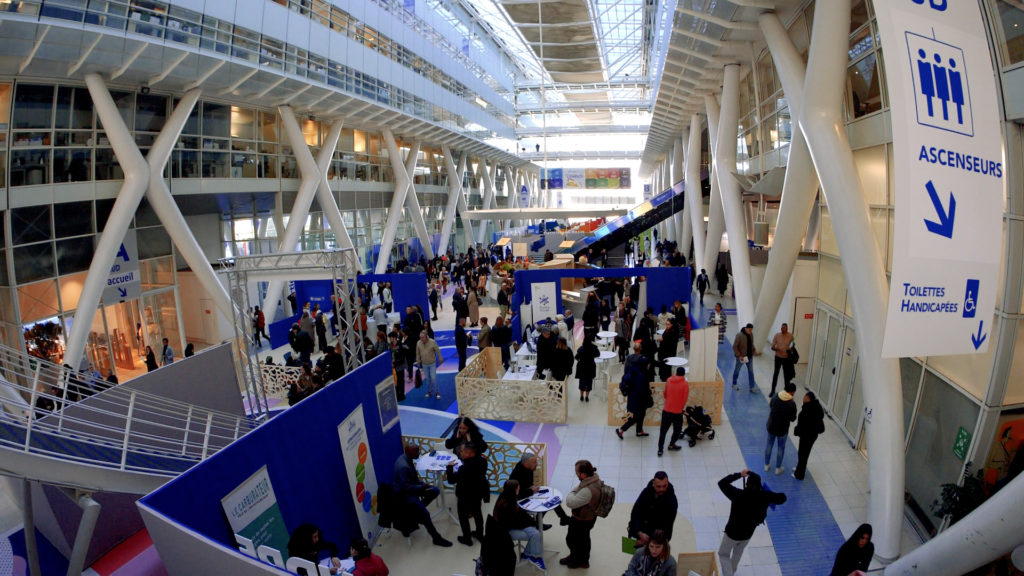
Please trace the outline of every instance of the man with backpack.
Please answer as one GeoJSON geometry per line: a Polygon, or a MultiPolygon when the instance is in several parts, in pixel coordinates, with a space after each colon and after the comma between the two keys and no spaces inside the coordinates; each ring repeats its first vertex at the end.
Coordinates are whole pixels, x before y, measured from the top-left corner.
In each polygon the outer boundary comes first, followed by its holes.
{"type": "Polygon", "coordinates": [[[743,552],[752,537],[756,527],[765,521],[768,508],[787,502],[786,494],[772,492],[763,488],[760,477],[754,472],[745,469],[740,472],[728,475],[720,480],[718,484],[720,489],[731,502],[730,514],[724,532],[718,554],[723,576],[732,576],[738,567],[743,552]],[[743,489],[733,486],[733,482],[743,478],[743,489]]]}
{"type": "Polygon", "coordinates": [[[614,490],[602,482],[596,472],[596,469],[589,460],[580,460],[575,463],[575,473],[580,483],[566,496],[565,503],[571,510],[571,516],[566,514],[559,506],[554,509],[562,524],[568,526],[566,539],[566,543],[570,551],[568,556],[558,562],[572,569],[579,568],[588,569],[591,549],[590,533],[594,526],[598,516],[607,517],[614,500],[614,490]]]}

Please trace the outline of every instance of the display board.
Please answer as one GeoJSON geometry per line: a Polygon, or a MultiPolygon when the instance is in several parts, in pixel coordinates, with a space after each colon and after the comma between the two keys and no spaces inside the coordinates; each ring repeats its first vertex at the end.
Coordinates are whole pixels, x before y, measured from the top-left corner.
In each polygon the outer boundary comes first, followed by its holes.
{"type": "Polygon", "coordinates": [[[632,188],[631,169],[627,167],[620,167],[616,168],[555,168],[541,171],[541,188],[546,189],[593,190],[610,189],[619,190],[632,188]]]}
{"type": "Polygon", "coordinates": [[[994,309],[1001,251],[1003,188],[1003,150],[996,85],[979,2],[929,2],[875,2],[879,31],[886,53],[885,64],[893,131],[895,198],[893,259],[888,310],[882,356],[896,357],[980,353],[987,350],[994,309]]]}

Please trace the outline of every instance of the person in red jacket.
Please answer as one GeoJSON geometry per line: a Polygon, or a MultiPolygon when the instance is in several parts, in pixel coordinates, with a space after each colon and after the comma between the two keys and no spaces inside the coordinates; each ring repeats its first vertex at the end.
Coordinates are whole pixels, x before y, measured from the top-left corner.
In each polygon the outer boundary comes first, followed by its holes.
{"type": "Polygon", "coordinates": [[[685,368],[680,366],[676,368],[676,373],[667,380],[663,393],[665,401],[664,407],[661,417],[660,431],[658,443],[658,457],[662,456],[666,434],[670,426],[672,427],[672,435],[668,446],[669,450],[679,450],[680,446],[676,444],[681,435],[684,408],[688,399],[689,386],[685,376],[685,368]]]}
{"type": "Polygon", "coordinates": [[[351,540],[350,552],[355,563],[355,566],[351,573],[351,576],[389,576],[389,570],[381,558],[371,552],[368,542],[364,538],[358,537],[351,540]]]}

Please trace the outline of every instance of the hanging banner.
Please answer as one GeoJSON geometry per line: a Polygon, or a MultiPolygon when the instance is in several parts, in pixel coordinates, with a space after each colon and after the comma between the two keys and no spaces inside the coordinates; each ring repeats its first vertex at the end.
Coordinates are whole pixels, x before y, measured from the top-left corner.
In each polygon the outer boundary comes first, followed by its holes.
{"type": "Polygon", "coordinates": [[[527,186],[523,185],[519,191],[520,195],[519,202],[519,208],[526,208],[530,207],[530,192],[527,186]]]}
{"type": "Polygon", "coordinates": [[[250,541],[254,550],[264,545],[278,551],[287,551],[289,536],[268,475],[265,465],[220,501],[233,533],[250,541]]]}
{"type": "Polygon", "coordinates": [[[360,525],[362,536],[372,541],[378,513],[377,504],[378,485],[371,457],[362,405],[360,403],[338,427],[343,458],[353,499],[360,525]]]}
{"type": "Polygon", "coordinates": [[[566,168],[564,171],[564,180],[565,188],[570,189],[582,189],[586,188],[586,181],[585,170],[580,168],[566,168]]]}
{"type": "Polygon", "coordinates": [[[110,305],[115,303],[141,297],[141,286],[140,267],[138,257],[136,230],[130,229],[126,233],[108,275],[102,296],[102,300],[105,305],[110,305]]]}
{"type": "Polygon", "coordinates": [[[557,283],[553,282],[545,282],[543,283],[534,283],[531,287],[531,306],[534,320],[539,321],[548,318],[554,319],[557,314],[557,283]]]}
{"type": "Polygon", "coordinates": [[[979,3],[913,0],[876,2],[875,6],[885,61],[893,134],[895,198],[893,260],[889,302],[882,356],[894,357],[982,353],[989,347],[1000,256],[1004,189],[1003,148],[994,75],[979,3]]]}

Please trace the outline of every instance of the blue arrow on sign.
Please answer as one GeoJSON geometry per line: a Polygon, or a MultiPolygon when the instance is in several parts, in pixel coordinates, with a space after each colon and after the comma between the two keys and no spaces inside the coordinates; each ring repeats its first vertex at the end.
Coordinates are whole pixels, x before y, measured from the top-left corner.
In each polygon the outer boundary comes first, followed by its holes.
{"type": "Polygon", "coordinates": [[[949,208],[948,213],[944,208],[932,181],[928,181],[926,187],[935,209],[938,216],[939,222],[924,220],[928,230],[933,233],[952,239],[956,207],[956,200],[950,191],[949,202],[949,208]]]}
{"type": "Polygon", "coordinates": [[[982,333],[983,325],[983,321],[979,321],[979,326],[977,334],[972,334],[971,337],[972,343],[977,351],[983,343],[988,336],[982,333]]]}
{"type": "Polygon", "coordinates": [[[120,297],[124,299],[127,295],[127,290],[124,288],[119,287],[118,289],[120,297]]]}

